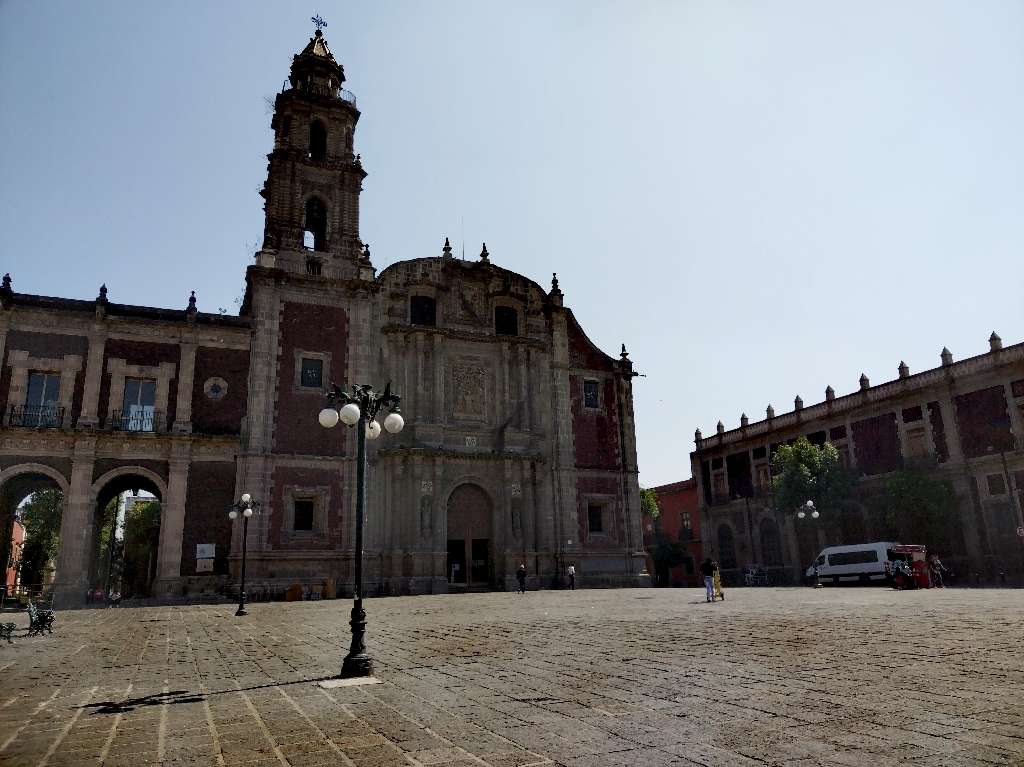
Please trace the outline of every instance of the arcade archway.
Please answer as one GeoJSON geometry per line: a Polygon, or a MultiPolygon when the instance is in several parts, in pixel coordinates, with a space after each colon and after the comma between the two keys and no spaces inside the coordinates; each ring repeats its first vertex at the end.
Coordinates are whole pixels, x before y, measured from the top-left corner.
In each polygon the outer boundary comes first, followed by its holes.
{"type": "Polygon", "coordinates": [[[494,584],[494,554],[492,530],[492,519],[493,505],[487,493],[479,485],[467,483],[458,486],[449,497],[447,505],[447,577],[451,585],[471,589],[483,589],[492,588],[494,584]]]}
{"type": "Polygon", "coordinates": [[[47,465],[30,463],[14,466],[0,472],[0,570],[3,574],[0,586],[5,596],[27,593],[37,598],[47,593],[55,577],[64,500],[67,489],[66,479],[58,471],[47,465]]]}

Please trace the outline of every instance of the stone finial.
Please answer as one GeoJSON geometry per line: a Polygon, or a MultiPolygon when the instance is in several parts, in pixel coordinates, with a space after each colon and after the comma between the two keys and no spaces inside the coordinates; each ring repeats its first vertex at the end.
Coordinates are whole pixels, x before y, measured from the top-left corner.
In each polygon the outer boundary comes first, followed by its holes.
{"type": "Polygon", "coordinates": [[[717,423],[716,430],[717,434],[721,435],[722,434],[723,434],[725,430],[724,425],[721,420],[717,423]]]}
{"type": "Polygon", "coordinates": [[[445,260],[450,260],[453,258],[452,253],[452,249],[450,245],[449,239],[450,238],[446,237],[442,251],[442,258],[445,260]]]}
{"type": "Polygon", "coordinates": [[[480,260],[484,263],[489,263],[489,253],[486,246],[486,243],[483,243],[482,248],[480,255],[480,260]]]}
{"type": "Polygon", "coordinates": [[[741,414],[740,422],[741,428],[746,428],[749,424],[749,420],[748,416],[744,413],[741,414]]]}
{"type": "Polygon", "coordinates": [[[942,366],[950,366],[953,362],[953,355],[947,347],[943,347],[942,351],[940,355],[942,366]]]}
{"type": "Polygon", "coordinates": [[[898,369],[899,378],[902,379],[909,377],[909,368],[905,362],[901,360],[898,369]]]}
{"type": "Polygon", "coordinates": [[[1002,349],[1002,342],[1000,338],[994,330],[989,338],[990,351],[998,351],[1002,349]]]}
{"type": "Polygon", "coordinates": [[[197,308],[195,291],[194,290],[190,292],[190,298],[189,296],[187,311],[193,313],[197,312],[197,308]]]}
{"type": "Polygon", "coordinates": [[[698,427],[695,431],[694,440],[699,446],[699,442],[700,443],[702,439],[702,435],[701,431],[698,427]]]}
{"type": "Polygon", "coordinates": [[[557,276],[557,272],[552,274],[551,289],[551,294],[561,293],[559,283],[557,276]]]}
{"type": "Polygon", "coordinates": [[[620,358],[624,361],[628,359],[629,354],[623,342],[621,346],[620,358]]]}
{"type": "Polygon", "coordinates": [[[825,398],[827,402],[832,402],[835,398],[835,391],[831,385],[827,385],[825,392],[825,398]]]}
{"type": "Polygon", "coordinates": [[[11,277],[9,273],[5,273],[0,284],[0,289],[7,291],[12,291],[12,282],[11,277]]]}
{"type": "Polygon", "coordinates": [[[2,283],[0,283],[0,306],[5,309],[10,308],[13,302],[13,294],[11,278],[9,273],[3,275],[2,283]]]}
{"type": "Polygon", "coordinates": [[[794,410],[799,411],[803,409],[804,404],[802,398],[798,394],[794,400],[794,410]]]}
{"type": "Polygon", "coordinates": [[[108,291],[105,284],[101,284],[98,295],[96,299],[96,303],[102,303],[104,304],[108,302],[107,295],[108,291]]]}
{"type": "Polygon", "coordinates": [[[775,416],[775,412],[773,407],[770,403],[766,409],[766,415],[768,419],[773,419],[775,416]]]}
{"type": "Polygon", "coordinates": [[[860,388],[861,391],[867,390],[870,386],[869,380],[866,374],[862,373],[859,380],[860,388]]]}
{"type": "Polygon", "coordinates": [[[365,263],[370,263],[371,259],[370,251],[368,243],[364,243],[362,252],[360,258],[361,261],[365,263]]]}

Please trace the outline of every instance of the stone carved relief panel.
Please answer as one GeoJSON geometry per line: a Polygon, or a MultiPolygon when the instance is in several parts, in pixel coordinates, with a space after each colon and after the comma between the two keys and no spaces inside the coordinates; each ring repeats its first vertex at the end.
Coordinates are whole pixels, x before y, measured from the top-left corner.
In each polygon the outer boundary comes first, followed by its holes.
{"type": "Polygon", "coordinates": [[[482,420],[486,419],[487,391],[487,374],[485,369],[482,365],[475,363],[456,363],[452,368],[453,413],[456,418],[482,420]]]}

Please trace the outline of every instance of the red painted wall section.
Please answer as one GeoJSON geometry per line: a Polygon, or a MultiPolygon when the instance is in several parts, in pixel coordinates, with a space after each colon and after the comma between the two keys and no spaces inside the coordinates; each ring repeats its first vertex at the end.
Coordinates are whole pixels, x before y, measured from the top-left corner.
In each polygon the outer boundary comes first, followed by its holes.
{"type": "Polygon", "coordinates": [[[613,379],[600,379],[601,393],[600,408],[584,408],[583,387],[585,377],[572,374],[570,381],[571,410],[573,418],[575,461],[577,468],[618,470],[620,466],[618,412],[617,414],[615,383],[613,379]]]}
{"type": "MultiPolygon", "coordinates": [[[[104,350],[104,371],[101,379],[98,412],[101,422],[105,424],[110,394],[110,378],[107,361],[112,358],[125,360],[126,364],[155,367],[163,363],[171,363],[175,365],[175,374],[169,385],[167,413],[167,423],[172,424],[175,418],[178,378],[180,371],[180,347],[175,344],[140,342],[117,339],[107,339],[104,350]]],[[[121,403],[115,403],[115,410],[121,410],[121,403]]]]}
{"type": "Polygon", "coordinates": [[[80,413],[84,384],[85,370],[88,354],[88,339],[83,336],[37,333],[10,329],[7,339],[2,371],[0,371],[0,407],[4,411],[11,405],[23,405],[24,402],[8,402],[11,374],[7,357],[11,351],[28,351],[31,358],[61,358],[65,355],[77,355],[81,357],[82,367],[76,375],[74,396],[72,402],[72,423],[76,422],[80,413]]]}
{"type": "Polygon", "coordinates": [[[340,385],[347,384],[347,360],[348,324],[346,312],[340,308],[288,302],[283,306],[280,327],[280,353],[278,359],[278,374],[275,431],[275,452],[282,453],[336,456],[345,455],[345,431],[342,426],[328,431],[319,425],[317,417],[325,402],[322,391],[304,391],[299,389],[296,379],[296,352],[327,353],[331,355],[329,371],[325,365],[324,388],[333,380],[340,385]]]}
{"type": "Polygon", "coordinates": [[[605,548],[617,548],[625,543],[625,533],[621,510],[619,506],[618,495],[621,489],[621,480],[617,477],[578,477],[577,482],[578,514],[578,541],[586,544],[588,550],[596,551],[605,548]],[[590,534],[588,528],[588,494],[596,494],[602,496],[611,496],[610,502],[611,508],[610,523],[601,534],[590,534]]]}
{"type": "Polygon", "coordinates": [[[247,411],[249,350],[202,348],[197,349],[196,354],[192,403],[192,419],[193,433],[238,435],[241,430],[241,422],[247,411]],[[219,399],[212,399],[206,395],[204,388],[206,381],[213,377],[222,378],[227,383],[227,393],[219,399]]]}
{"type": "Polygon", "coordinates": [[[851,423],[855,448],[857,465],[864,474],[871,475],[894,471],[903,467],[895,413],[884,413],[875,417],[851,423]]]}
{"type": "MultiPolygon", "coordinates": [[[[704,556],[700,536],[700,521],[697,486],[694,478],[653,488],[658,498],[661,514],[658,524],[664,536],[670,540],[681,542],[693,562],[689,571],[682,565],[672,569],[670,573],[670,582],[674,585],[699,585],[700,579],[697,569],[704,556]],[[685,513],[689,515],[690,526],[687,530],[683,523],[685,513]]],[[[645,518],[645,544],[653,545],[655,541],[653,532],[646,529],[649,520],[645,518]]]]}
{"type": "Polygon", "coordinates": [[[996,452],[1013,450],[1013,439],[1003,386],[996,386],[956,396],[954,400],[956,409],[957,421],[963,452],[966,457],[973,458],[987,455],[989,446],[996,452]]]}
{"type": "Polygon", "coordinates": [[[567,335],[570,365],[575,368],[580,368],[610,372],[614,369],[614,360],[600,350],[587,337],[573,315],[571,311],[567,311],[567,335]]]}
{"type": "Polygon", "coordinates": [[[339,472],[334,469],[318,469],[279,466],[274,469],[273,476],[272,516],[269,521],[269,540],[272,549],[332,550],[339,547],[344,541],[342,510],[344,504],[342,479],[339,472]],[[329,492],[326,533],[295,532],[284,530],[286,495],[286,489],[290,487],[317,490],[324,488],[329,492]]]}
{"type": "Polygon", "coordinates": [[[190,465],[183,535],[181,570],[183,576],[196,575],[196,544],[216,543],[214,567],[214,574],[226,574],[228,570],[228,557],[231,545],[232,523],[228,516],[228,509],[235,500],[235,464],[231,462],[195,462],[190,465]]]}

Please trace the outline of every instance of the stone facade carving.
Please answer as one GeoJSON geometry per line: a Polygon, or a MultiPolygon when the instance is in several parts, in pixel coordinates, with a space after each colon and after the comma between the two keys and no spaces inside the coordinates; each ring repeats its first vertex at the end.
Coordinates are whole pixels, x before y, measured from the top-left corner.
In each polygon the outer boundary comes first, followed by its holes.
{"type": "Polygon", "coordinates": [[[482,366],[459,364],[452,367],[452,382],[454,393],[454,400],[453,413],[458,418],[484,418],[486,410],[486,373],[482,366]]]}

